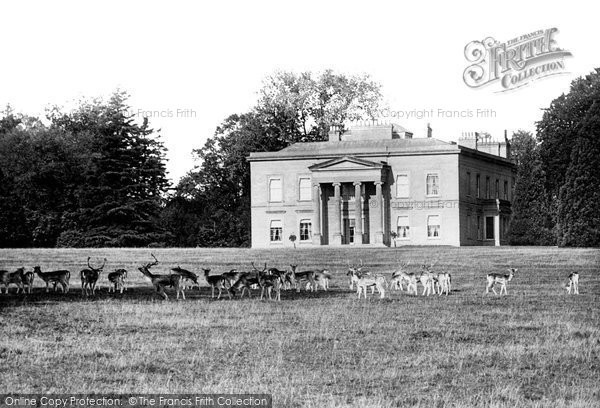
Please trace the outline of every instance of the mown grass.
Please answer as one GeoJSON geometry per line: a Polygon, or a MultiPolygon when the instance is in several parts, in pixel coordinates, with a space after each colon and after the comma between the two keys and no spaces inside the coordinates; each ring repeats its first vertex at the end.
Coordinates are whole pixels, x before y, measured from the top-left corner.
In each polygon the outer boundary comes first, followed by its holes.
{"type": "Polygon", "coordinates": [[[173,249],[152,250],[162,263],[153,269],[165,271],[176,264],[198,271],[202,265],[218,273],[233,268],[249,268],[251,261],[282,267],[297,262],[302,268],[327,267],[335,274],[330,293],[284,292],[280,303],[251,299],[213,301],[205,282],[201,291],[187,291],[187,301],[159,300],[137,269],[138,264],[150,261],[150,250],[0,250],[0,270],[40,264],[43,270],[66,267],[72,271],[70,294],[45,294],[38,278],[33,295],[0,295],[0,392],[53,392],[272,393],[275,406],[287,407],[498,406],[567,406],[596,407],[600,400],[600,250],[537,248],[500,248],[316,249],[308,250],[173,249]],[[438,268],[453,274],[453,291],[449,297],[424,297],[395,292],[387,299],[356,300],[356,293],[349,291],[345,274],[347,262],[358,263],[360,259],[374,271],[390,273],[399,260],[411,260],[414,270],[420,262],[438,260],[438,268]],[[96,261],[108,257],[107,271],[121,266],[129,269],[132,288],[123,295],[107,294],[105,274],[102,291],[93,299],[81,296],[78,273],[89,255],[96,261]],[[503,271],[510,266],[520,268],[505,297],[484,294],[486,273],[503,271]],[[580,296],[567,296],[563,286],[570,271],[580,271],[580,296]]]}

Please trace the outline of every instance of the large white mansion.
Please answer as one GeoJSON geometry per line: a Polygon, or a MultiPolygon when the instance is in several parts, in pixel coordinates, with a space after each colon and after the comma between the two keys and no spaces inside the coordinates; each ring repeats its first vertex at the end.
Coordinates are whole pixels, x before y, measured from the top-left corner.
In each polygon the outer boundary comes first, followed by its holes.
{"type": "Polygon", "coordinates": [[[509,141],[493,142],[474,133],[463,135],[458,143],[441,141],[430,137],[417,138],[398,125],[362,124],[342,132],[332,129],[328,142],[298,143],[276,152],[252,153],[249,158],[251,165],[252,248],[328,245],[332,246],[351,245],[504,245],[510,212],[515,168],[511,161],[509,141]]]}

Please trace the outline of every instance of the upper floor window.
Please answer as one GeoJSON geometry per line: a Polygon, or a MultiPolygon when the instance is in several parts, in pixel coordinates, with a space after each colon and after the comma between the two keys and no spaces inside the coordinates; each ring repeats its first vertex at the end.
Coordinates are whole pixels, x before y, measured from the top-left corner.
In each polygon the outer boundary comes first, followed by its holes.
{"type": "Polygon", "coordinates": [[[282,180],[281,178],[270,178],[269,181],[269,201],[272,202],[279,202],[283,201],[282,180]]]}
{"type": "Polygon", "coordinates": [[[499,181],[500,180],[496,179],[495,186],[495,198],[498,199],[500,198],[500,192],[499,181]]]}
{"type": "Polygon", "coordinates": [[[429,196],[435,196],[439,195],[439,175],[436,173],[428,173],[426,179],[426,195],[429,196]]]}
{"type": "Polygon", "coordinates": [[[406,198],[410,197],[409,182],[409,178],[408,174],[399,174],[398,176],[397,174],[396,185],[396,197],[401,198],[406,198]]]}
{"type": "Polygon", "coordinates": [[[508,181],[505,180],[504,183],[504,200],[508,200],[508,181]]]}
{"type": "Polygon", "coordinates": [[[471,173],[469,172],[467,172],[467,195],[470,196],[471,194],[471,173]]]}
{"type": "Polygon", "coordinates": [[[311,179],[308,177],[301,177],[299,180],[299,200],[302,201],[308,201],[312,199],[312,194],[311,179]]]}
{"type": "Polygon", "coordinates": [[[480,180],[480,176],[478,173],[476,176],[476,194],[477,198],[481,198],[481,189],[480,180]]]}
{"type": "Polygon", "coordinates": [[[485,194],[486,194],[485,198],[487,199],[491,198],[490,195],[490,177],[486,177],[486,184],[485,189],[486,187],[485,194]]]}

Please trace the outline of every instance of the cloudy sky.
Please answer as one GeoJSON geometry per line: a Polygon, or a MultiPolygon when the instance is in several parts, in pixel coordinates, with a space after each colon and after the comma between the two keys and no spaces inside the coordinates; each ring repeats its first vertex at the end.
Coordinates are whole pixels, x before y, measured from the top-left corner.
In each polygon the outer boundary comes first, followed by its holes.
{"type": "Polygon", "coordinates": [[[139,1],[53,2],[22,1],[2,2],[0,32],[3,41],[0,83],[0,106],[10,103],[17,111],[42,116],[46,107],[55,104],[68,106],[80,97],[108,95],[118,87],[131,93],[134,112],[151,112],[151,123],[161,131],[168,150],[170,178],[177,180],[194,165],[191,149],[201,147],[228,114],[245,112],[254,105],[263,77],[277,70],[318,71],[330,68],[343,73],[368,73],[383,86],[390,120],[411,129],[417,138],[423,136],[429,121],[436,138],[455,141],[463,131],[483,130],[501,138],[503,130],[534,129],[544,107],[568,88],[571,80],[600,66],[596,28],[597,12],[591,2],[575,1],[428,2],[322,1],[210,1],[139,1]],[[555,44],[574,55],[564,60],[566,74],[551,76],[510,92],[499,92],[499,84],[476,89],[467,87],[462,74],[469,64],[464,54],[466,44],[489,36],[501,42],[556,26],[555,44]]]}

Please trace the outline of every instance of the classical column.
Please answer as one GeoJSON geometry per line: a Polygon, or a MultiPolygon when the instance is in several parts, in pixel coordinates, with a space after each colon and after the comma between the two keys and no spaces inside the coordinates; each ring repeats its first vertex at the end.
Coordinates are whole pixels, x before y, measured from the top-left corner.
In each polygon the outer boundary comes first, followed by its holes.
{"type": "Polygon", "coordinates": [[[375,244],[383,244],[383,211],[382,182],[378,181],[379,182],[375,182],[376,192],[376,196],[375,214],[374,216],[375,220],[375,244]]]}
{"type": "Polygon", "coordinates": [[[341,196],[340,191],[341,183],[337,182],[333,182],[334,192],[334,200],[333,225],[332,245],[341,245],[342,241],[341,240],[341,196]]]}
{"type": "Polygon", "coordinates": [[[312,229],[313,245],[321,245],[321,209],[320,186],[317,182],[313,186],[313,224],[312,229]]]}
{"type": "Polygon", "coordinates": [[[500,216],[499,214],[494,216],[494,234],[495,246],[500,246],[500,216]]]}
{"type": "Polygon", "coordinates": [[[355,190],[355,221],[354,244],[363,244],[362,217],[362,207],[361,186],[361,182],[354,182],[355,190]]]}

